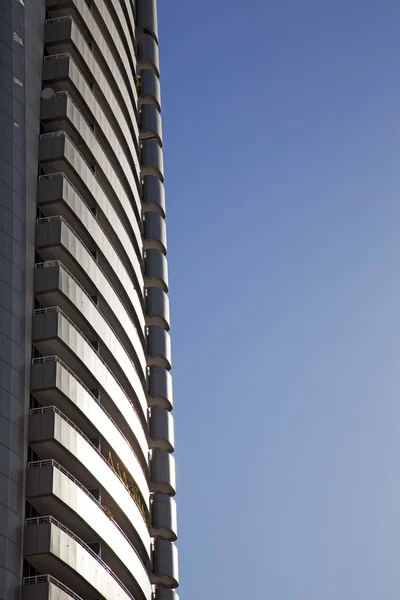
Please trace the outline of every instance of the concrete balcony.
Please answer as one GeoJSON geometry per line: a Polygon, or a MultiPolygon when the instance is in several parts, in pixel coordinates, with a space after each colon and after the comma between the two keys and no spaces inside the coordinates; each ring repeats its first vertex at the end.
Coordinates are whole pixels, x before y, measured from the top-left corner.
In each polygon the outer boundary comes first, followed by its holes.
{"type": "Polygon", "coordinates": [[[102,387],[106,391],[110,398],[123,393],[136,408],[144,424],[147,422],[148,416],[147,410],[148,406],[146,396],[142,385],[132,366],[130,371],[133,376],[129,386],[121,384],[107,363],[94,347],[92,341],[83,334],[72,320],[56,306],[35,311],[33,319],[32,338],[36,346],[43,356],[57,355],[67,364],[89,389],[102,387]],[[135,390],[130,386],[135,384],[135,390]]]}
{"type": "Polygon", "coordinates": [[[23,580],[23,585],[21,594],[22,600],[84,600],[60,581],[50,575],[46,574],[47,575],[41,575],[29,577],[25,577],[23,580]]]}
{"type": "Polygon", "coordinates": [[[177,516],[176,503],[173,497],[162,494],[154,494],[152,504],[152,526],[150,532],[152,537],[165,539],[171,541],[175,541],[177,538],[177,516]]]}
{"type": "Polygon", "coordinates": [[[155,325],[165,329],[168,331],[170,328],[170,320],[169,299],[165,291],[157,287],[152,287],[147,289],[147,304],[146,325],[155,325]]]}
{"type": "MultiPolygon", "coordinates": [[[[93,205],[89,206],[82,196],[63,172],[42,176],[38,179],[37,202],[44,215],[48,217],[60,215],[69,223],[72,228],[87,246],[97,248],[99,266],[103,269],[107,276],[132,305],[137,312],[137,295],[139,304],[143,306],[143,291],[144,283],[142,267],[138,259],[129,236],[111,203],[103,197],[105,203],[99,204],[100,210],[93,205]]],[[[101,201],[101,196],[96,199],[101,201]]]]}
{"type": "MultiPolygon", "coordinates": [[[[140,273],[141,265],[142,235],[141,222],[137,213],[127,197],[122,194],[116,203],[115,198],[103,184],[96,174],[96,163],[92,163],[81,152],[64,130],[41,134],[39,144],[39,159],[43,170],[48,174],[64,172],[81,196],[85,198],[94,206],[98,205],[105,215],[117,213],[118,218],[129,236],[130,244],[134,246],[136,258],[135,272],[140,273]]],[[[106,226],[106,219],[101,223],[106,226]]],[[[154,140],[145,140],[149,142],[154,140]]]]}
{"type": "Polygon", "coordinates": [[[150,446],[153,449],[159,448],[168,452],[174,452],[174,422],[172,414],[167,409],[158,407],[151,408],[150,429],[151,440],[149,440],[150,446]]]}
{"type": "Polygon", "coordinates": [[[52,517],[46,516],[26,520],[24,547],[24,554],[31,564],[39,571],[50,573],[54,577],[62,581],[69,588],[83,598],[101,597],[107,600],[139,600],[151,600],[152,596],[151,585],[144,581],[142,586],[134,596],[113,572],[104,560],[82,540],[75,534],[61,523],[52,517]]]}
{"type": "Polygon", "coordinates": [[[92,253],[66,221],[59,215],[55,216],[38,219],[36,227],[36,248],[45,262],[35,265],[34,282],[35,293],[43,306],[58,305],[76,322],[85,333],[89,325],[81,309],[81,302],[76,313],[76,302],[71,302],[71,292],[66,294],[62,287],[68,273],[74,280],[72,287],[78,286],[90,300],[95,296],[98,309],[104,320],[114,332],[126,350],[143,380],[145,379],[145,336],[143,324],[143,309],[137,292],[132,299],[136,308],[132,318],[129,309],[125,304],[92,253]]]}
{"type": "Polygon", "coordinates": [[[148,249],[145,253],[145,285],[147,288],[154,287],[159,287],[166,292],[168,291],[168,267],[167,260],[162,251],[154,249],[148,249]]]}
{"type": "Polygon", "coordinates": [[[175,588],[179,586],[178,565],[178,550],[174,543],[164,540],[156,539],[154,544],[153,563],[153,573],[152,582],[169,588],[175,588]]]}
{"type": "Polygon", "coordinates": [[[148,326],[148,352],[147,361],[149,366],[159,366],[171,370],[171,342],[169,334],[162,328],[154,325],[148,326]]]}
{"type": "Polygon", "coordinates": [[[142,107],[145,104],[150,104],[156,108],[161,113],[161,106],[160,83],[159,79],[154,70],[142,69],[140,72],[141,84],[139,100],[142,107]]]}
{"type": "Polygon", "coordinates": [[[42,406],[54,405],[73,422],[89,438],[101,437],[113,450],[130,471],[135,471],[138,458],[145,476],[148,477],[148,457],[147,426],[145,430],[141,421],[133,406],[125,395],[120,393],[113,397],[114,402],[101,390],[97,390],[97,397],[77,376],[71,369],[56,356],[34,359],[31,369],[30,389],[42,406]],[[121,428],[124,424],[125,434],[121,428]],[[114,412],[112,417],[110,411],[114,412]]]}
{"type": "Polygon", "coordinates": [[[150,538],[148,532],[145,533],[146,546],[138,535],[133,538],[129,539],[111,514],[109,507],[103,503],[100,490],[99,500],[63,467],[54,460],[47,460],[28,463],[26,490],[26,496],[29,502],[42,514],[50,514],[80,537],[87,545],[94,540],[99,540],[101,544],[101,557],[124,584],[134,594],[137,590],[137,586],[148,585],[148,568],[150,564],[150,538]]]}
{"type": "Polygon", "coordinates": [[[163,158],[162,149],[157,139],[144,139],[142,143],[141,172],[143,177],[147,175],[153,175],[159,178],[163,183],[164,179],[164,175],[163,158]]]}
{"type": "Polygon", "coordinates": [[[145,251],[152,249],[158,250],[165,254],[167,253],[166,226],[164,220],[159,213],[152,212],[146,212],[144,215],[144,238],[143,243],[145,251]]]}
{"type": "MultiPolygon", "coordinates": [[[[67,91],[59,91],[52,98],[41,101],[41,121],[47,133],[56,132],[63,129],[80,151],[88,163],[96,166],[96,178],[117,207],[120,202],[122,207],[130,212],[132,204],[136,212],[136,217],[140,219],[140,172],[139,165],[133,168],[113,130],[104,122],[104,128],[110,136],[106,139],[105,134],[98,124],[89,121],[67,91]]],[[[149,126],[162,126],[153,119],[148,121],[149,126]]]]}
{"type": "Polygon", "coordinates": [[[137,140],[138,132],[136,113],[136,92],[130,96],[129,89],[112,54],[106,46],[105,37],[102,46],[106,53],[98,57],[99,51],[94,53],[76,23],[71,18],[63,20],[51,20],[46,23],[45,32],[45,43],[47,48],[51,49],[52,55],[66,53],[70,54],[87,80],[94,83],[98,89],[97,96],[104,109],[110,111],[113,105],[118,104],[122,109],[127,118],[126,124],[137,140]]]}
{"type": "Polygon", "coordinates": [[[166,215],[165,208],[165,192],[163,183],[158,178],[153,175],[148,175],[143,177],[142,196],[142,206],[144,212],[158,212],[164,219],[166,215]]]}
{"type": "Polygon", "coordinates": [[[108,73],[115,71],[117,62],[120,74],[126,80],[134,98],[137,99],[135,92],[133,73],[136,69],[136,60],[132,40],[127,29],[125,17],[119,2],[114,0],[109,4],[103,0],[96,0],[96,19],[88,4],[79,0],[65,0],[61,3],[57,0],[47,0],[46,7],[51,17],[56,18],[71,15],[81,31],[88,31],[92,40],[92,48],[101,64],[102,68],[108,73]],[[109,11],[110,4],[114,6],[119,19],[120,27],[116,25],[109,11]],[[108,38],[103,34],[105,29],[110,34],[108,38]],[[120,33],[121,29],[126,32],[126,36],[120,33]],[[128,50],[124,49],[126,43],[128,50]]]}
{"type": "Polygon", "coordinates": [[[141,108],[140,117],[140,139],[150,139],[155,138],[162,147],[162,125],[160,112],[158,110],[154,105],[150,104],[142,104],[141,108]]]}
{"type": "Polygon", "coordinates": [[[158,449],[153,450],[151,462],[151,477],[150,488],[152,492],[174,496],[176,492],[176,484],[175,461],[173,455],[163,450],[158,449]]]}
{"type": "MultiPolygon", "coordinates": [[[[44,460],[53,459],[82,483],[85,488],[89,489],[102,488],[102,502],[109,507],[116,520],[127,534],[132,530],[142,541],[147,548],[148,534],[145,520],[149,509],[149,489],[147,481],[138,465],[134,473],[127,471],[127,484],[122,480],[123,466],[121,466],[121,478],[110,461],[101,452],[100,448],[96,445],[79,430],[76,425],[54,407],[46,407],[32,410],[29,419],[28,441],[31,446],[44,460]],[[131,477],[136,485],[139,494],[133,494],[129,487],[131,477]]],[[[102,443],[97,440],[96,444],[102,443]]]]}
{"type": "Polygon", "coordinates": [[[155,74],[159,77],[159,55],[158,46],[156,40],[149,34],[143,34],[139,37],[138,44],[138,66],[140,70],[145,69],[154,70],[155,74]]]}
{"type": "Polygon", "coordinates": [[[173,404],[172,380],[171,375],[166,369],[158,366],[150,366],[149,381],[149,391],[147,399],[149,407],[160,407],[168,410],[172,410],[173,404]]]}
{"type": "Polygon", "coordinates": [[[152,35],[157,41],[158,37],[158,30],[157,11],[157,7],[156,0],[137,0],[137,15],[138,13],[137,21],[138,27],[143,30],[147,30],[151,32],[152,35]]]}
{"type": "Polygon", "coordinates": [[[133,169],[138,172],[140,163],[137,146],[129,129],[120,106],[117,102],[112,102],[112,112],[100,103],[91,86],[74,60],[67,52],[59,55],[53,55],[45,59],[42,76],[44,85],[51,88],[56,93],[68,93],[76,100],[82,113],[88,122],[93,124],[101,139],[110,154],[119,153],[120,149],[133,169]],[[119,139],[114,149],[108,140],[112,141],[115,135],[119,139]]]}
{"type": "MultiPolygon", "coordinates": [[[[132,264],[128,256],[121,246],[117,248],[108,236],[106,231],[85,201],[62,172],[49,176],[40,176],[38,184],[37,201],[43,214],[49,219],[53,217],[63,220],[75,233],[85,247],[96,251],[97,255],[96,263],[119,295],[124,303],[133,313],[135,319],[139,320],[138,326],[141,330],[144,326],[143,311],[144,307],[143,290],[144,284],[142,268],[138,274],[133,271],[132,264]]],[[[73,260],[70,264],[73,268],[73,260]]]]}

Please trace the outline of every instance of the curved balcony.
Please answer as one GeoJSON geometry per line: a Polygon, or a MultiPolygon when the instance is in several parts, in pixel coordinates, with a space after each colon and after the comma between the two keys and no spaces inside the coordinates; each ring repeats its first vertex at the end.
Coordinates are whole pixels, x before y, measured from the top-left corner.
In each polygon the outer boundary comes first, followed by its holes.
{"type": "Polygon", "coordinates": [[[150,104],[143,104],[141,108],[140,117],[140,135],[141,139],[148,139],[155,138],[162,147],[162,125],[160,112],[158,110],[154,105],[150,104]]]}
{"type": "Polygon", "coordinates": [[[149,366],[158,366],[171,370],[171,341],[168,332],[158,326],[152,325],[148,327],[148,352],[147,361],[149,366]]]}
{"type": "Polygon", "coordinates": [[[86,246],[90,245],[97,248],[97,263],[104,272],[106,277],[110,280],[124,299],[125,303],[137,318],[140,330],[144,327],[145,320],[143,313],[143,290],[144,282],[142,272],[139,273],[140,283],[131,268],[132,264],[127,253],[122,251],[122,247],[117,249],[108,238],[107,233],[84,200],[62,172],[54,175],[40,177],[38,185],[37,201],[43,213],[47,216],[55,216],[60,215],[77,232],[86,246]],[[129,272],[124,264],[128,266],[129,272]]]}
{"type": "MultiPolygon", "coordinates": [[[[51,406],[31,409],[29,418],[28,437],[28,442],[43,460],[54,459],[66,469],[88,489],[102,488],[102,502],[110,508],[117,522],[129,527],[147,548],[148,534],[146,522],[149,508],[149,489],[147,481],[138,462],[134,464],[136,456],[132,455],[130,463],[133,472],[128,471],[127,477],[131,476],[136,484],[140,495],[131,493],[129,486],[123,479],[123,466],[120,467],[121,477],[117,472],[116,467],[112,461],[104,456],[98,447],[77,428],[75,424],[55,407],[51,406]]],[[[101,441],[95,443],[101,446],[101,441]]]]}
{"type": "Polygon", "coordinates": [[[172,379],[169,371],[159,366],[152,366],[149,370],[149,385],[148,404],[150,408],[157,407],[165,408],[168,410],[172,410],[173,406],[172,379]]]}
{"type": "Polygon", "coordinates": [[[153,571],[154,573],[153,582],[166,587],[175,588],[179,586],[178,567],[178,550],[174,543],[164,540],[156,539],[154,544],[153,565],[153,571]]]}
{"type": "Polygon", "coordinates": [[[154,494],[152,504],[152,526],[150,532],[151,536],[153,537],[165,539],[171,541],[176,541],[177,537],[177,516],[176,503],[173,497],[162,494],[154,494]]]}
{"type": "MultiPolygon", "coordinates": [[[[39,152],[39,158],[42,168],[48,173],[63,171],[73,182],[79,193],[85,197],[89,193],[95,204],[99,204],[102,209],[106,203],[112,206],[112,201],[95,175],[92,168],[69,137],[64,131],[40,135],[39,152]]],[[[126,230],[131,232],[131,239],[135,246],[135,252],[137,260],[136,272],[140,272],[139,258],[141,254],[141,228],[132,207],[127,198],[122,197],[119,204],[122,221],[126,230]]]]}
{"type": "Polygon", "coordinates": [[[23,578],[22,596],[22,600],[81,600],[83,599],[60,581],[48,574],[33,576],[23,578]]]}
{"type": "MultiPolygon", "coordinates": [[[[50,516],[26,519],[24,546],[24,554],[32,565],[39,571],[48,572],[62,580],[64,584],[84,598],[100,596],[106,600],[137,600],[100,557],[82,540],[57,520],[50,516]]],[[[144,600],[151,600],[152,592],[151,585],[144,582],[144,588],[138,590],[138,595],[144,600]]]]}
{"type": "Polygon", "coordinates": [[[144,280],[142,270],[136,253],[127,232],[118,217],[112,205],[105,199],[107,203],[103,206],[100,205],[101,210],[109,208],[108,211],[95,217],[91,209],[85,202],[78,191],[62,172],[40,177],[38,188],[38,203],[42,211],[51,215],[49,216],[64,215],[69,223],[71,219],[74,225],[85,235],[94,241],[96,246],[119,277],[126,287],[128,278],[133,278],[134,288],[131,282],[132,302],[136,302],[134,297],[138,294],[139,302],[143,303],[143,294],[144,280]],[[118,256],[115,246],[116,244],[120,254],[124,259],[119,268],[118,256]],[[125,267],[129,268],[129,276],[121,273],[126,272],[125,267]],[[113,244],[107,237],[113,238],[113,244]]]}
{"type": "Polygon", "coordinates": [[[147,289],[147,310],[146,323],[149,325],[156,325],[165,329],[170,330],[170,322],[169,299],[166,293],[161,288],[155,287],[147,289]]]}
{"type": "Polygon", "coordinates": [[[32,340],[43,356],[57,355],[70,367],[89,389],[102,388],[111,399],[118,398],[118,402],[122,402],[121,397],[125,396],[138,413],[142,422],[147,424],[147,400],[142,385],[139,384],[131,398],[117,379],[104,360],[94,348],[92,344],[69,318],[58,307],[51,307],[47,309],[40,309],[34,313],[32,328],[32,340]]]}
{"type": "MultiPolygon", "coordinates": [[[[45,85],[50,87],[56,92],[66,91],[79,100],[79,105],[86,118],[96,126],[101,128],[106,139],[102,139],[103,144],[107,138],[106,130],[113,130],[112,135],[117,137],[120,143],[124,147],[124,151],[134,169],[139,173],[139,159],[135,143],[125,117],[119,105],[114,98],[108,97],[111,107],[101,105],[98,98],[82,72],[72,57],[67,53],[46,57],[43,66],[42,78],[45,85]]],[[[118,145],[113,152],[112,146],[105,144],[110,152],[118,155],[118,145]]]]}
{"type": "Polygon", "coordinates": [[[101,541],[101,556],[112,570],[126,586],[134,592],[133,578],[139,587],[148,585],[148,575],[147,568],[150,558],[150,538],[147,532],[145,553],[141,555],[111,515],[109,508],[105,506],[97,499],[83,485],[58,463],[53,460],[47,460],[28,463],[26,490],[26,496],[29,502],[42,514],[50,514],[70,529],[85,542],[89,543],[94,539],[101,541]]]}
{"type": "Polygon", "coordinates": [[[138,138],[138,125],[133,103],[126,85],[117,65],[114,60],[111,51],[107,50],[107,58],[103,58],[108,68],[108,78],[75,22],[71,18],[47,22],[45,27],[44,36],[46,47],[52,50],[52,55],[66,53],[70,54],[86,77],[86,81],[93,82],[96,86],[96,96],[108,111],[116,102],[128,117],[127,123],[132,133],[134,140],[138,138]],[[110,77],[112,81],[108,82],[110,77]]]}
{"type": "Polygon", "coordinates": [[[162,149],[157,140],[158,139],[146,139],[142,141],[142,161],[141,172],[143,177],[147,175],[153,175],[159,178],[162,182],[164,181],[163,168],[163,158],[162,149]]]}
{"type": "Polygon", "coordinates": [[[151,439],[149,441],[150,447],[154,449],[159,448],[168,452],[174,452],[174,422],[172,414],[167,409],[159,407],[155,407],[151,409],[150,430],[151,439]]]}
{"type": "MultiPolygon", "coordinates": [[[[101,355],[112,371],[125,382],[125,389],[131,389],[134,394],[142,385],[146,377],[146,367],[140,363],[141,369],[139,378],[137,359],[133,362],[130,354],[88,293],[84,289],[74,277],[61,263],[53,262],[35,264],[34,279],[34,291],[41,304],[48,307],[57,306],[75,323],[83,334],[93,342],[101,343],[101,355]]],[[[138,342],[137,331],[135,334],[138,342]]]]}
{"type": "MultiPolygon", "coordinates": [[[[96,0],[95,5],[97,9],[97,18],[101,24],[101,30],[93,16],[93,11],[89,9],[88,5],[77,0],[64,0],[62,4],[57,0],[47,0],[46,7],[53,17],[57,18],[63,15],[67,16],[72,14],[74,19],[82,31],[88,30],[97,47],[96,51],[98,50],[103,61],[112,72],[113,68],[107,58],[111,48],[113,59],[118,62],[119,69],[127,83],[127,87],[132,89],[134,95],[134,99],[137,101],[134,82],[132,73],[136,70],[136,59],[131,38],[119,34],[120,29],[117,28],[104,0],[96,0]],[[126,52],[122,37],[125,37],[130,52],[126,52]],[[104,28],[110,34],[108,38],[109,46],[104,35],[104,28]]],[[[120,22],[123,30],[123,23],[125,23],[125,19],[118,2],[117,3],[121,17],[120,22]]]]}
{"type": "Polygon", "coordinates": [[[168,266],[166,257],[161,251],[151,248],[145,251],[145,286],[148,288],[158,286],[166,292],[168,291],[168,266]]]}
{"type": "Polygon", "coordinates": [[[151,468],[151,478],[150,487],[152,492],[155,493],[165,494],[173,496],[176,492],[176,484],[175,461],[174,456],[164,450],[156,449],[152,451],[151,468]]]}
{"type": "Polygon", "coordinates": [[[159,59],[159,54],[157,42],[155,40],[151,35],[147,34],[143,34],[139,37],[138,44],[138,69],[153,69],[158,78],[160,74],[159,59]]]}
{"type": "Polygon", "coordinates": [[[123,340],[124,346],[130,348],[134,356],[134,360],[143,378],[145,378],[145,359],[144,346],[145,342],[144,331],[141,327],[143,312],[142,307],[137,300],[135,306],[134,323],[121,299],[90,251],[60,215],[38,219],[36,227],[36,247],[44,260],[51,262],[40,263],[40,268],[35,269],[35,289],[38,294],[45,294],[50,301],[41,301],[43,305],[53,305],[58,303],[54,299],[54,285],[56,281],[54,272],[65,267],[85,293],[90,296],[97,295],[99,300],[98,305],[103,316],[112,327],[118,337],[123,340]],[[62,261],[63,264],[50,266],[52,261],[62,261]]]}
{"type": "Polygon", "coordinates": [[[142,106],[148,104],[152,105],[157,111],[161,112],[161,104],[160,83],[159,79],[156,74],[153,70],[144,69],[140,71],[140,92],[139,101],[142,106]]]}
{"type": "Polygon", "coordinates": [[[135,177],[140,171],[140,163],[137,150],[130,132],[126,129],[126,136],[122,137],[122,127],[126,121],[119,105],[114,107],[116,112],[112,115],[104,110],[76,63],[69,54],[62,54],[45,61],[43,71],[44,81],[58,94],[69,93],[78,105],[85,119],[92,124],[101,143],[107,150],[108,156],[113,158],[114,163],[118,163],[123,171],[125,165],[129,165],[129,169],[135,177]]]}
{"type": "MultiPolygon", "coordinates": [[[[138,212],[140,204],[140,191],[139,171],[134,172],[122,151],[117,160],[115,156],[115,145],[113,152],[109,152],[108,143],[105,148],[100,141],[98,128],[94,134],[93,125],[90,124],[68,92],[59,92],[50,99],[41,101],[41,121],[45,126],[48,133],[63,130],[80,149],[88,162],[96,165],[96,177],[103,188],[116,206],[121,205],[129,219],[132,212],[132,204],[136,209],[136,216],[138,219],[138,212]]],[[[113,131],[108,141],[111,143],[117,139],[113,131]]],[[[149,122],[150,126],[156,122],[149,122]]],[[[161,118],[160,120],[160,133],[161,131],[161,118]]]]}
{"type": "Polygon", "coordinates": [[[147,439],[143,426],[135,409],[124,394],[117,394],[111,401],[101,390],[96,397],[93,393],[76,375],[71,369],[56,356],[35,358],[31,367],[30,390],[43,406],[54,404],[57,408],[77,425],[88,438],[95,438],[101,436],[115,452],[130,471],[135,472],[136,468],[136,459],[131,456],[136,454],[140,459],[144,474],[148,473],[148,446],[147,439]],[[132,442],[128,441],[127,435],[132,442]]]}
{"type": "Polygon", "coordinates": [[[166,215],[165,208],[165,191],[163,183],[158,178],[153,175],[148,175],[143,177],[142,196],[142,207],[144,212],[158,212],[164,219],[166,215]]]}
{"type": "MultiPolygon", "coordinates": [[[[130,27],[129,27],[123,10],[122,9],[120,0],[111,0],[111,3],[118,18],[120,26],[124,34],[125,42],[129,49],[129,54],[131,58],[131,62],[133,63],[133,69],[135,69],[136,61],[136,55],[132,40],[135,35],[135,23],[129,3],[125,0],[125,3],[128,7],[128,13],[131,20],[130,27]]],[[[107,3],[103,0],[96,0],[95,4],[96,4],[98,10],[102,17],[104,23],[109,29],[112,18],[107,8],[107,3]]]]}
{"type": "Polygon", "coordinates": [[[156,0],[137,0],[137,19],[138,27],[145,31],[149,31],[153,35],[156,40],[158,39],[158,32],[157,11],[156,0]]]}
{"type": "Polygon", "coordinates": [[[160,214],[153,212],[146,212],[144,215],[144,239],[143,241],[145,250],[158,250],[165,254],[167,253],[166,226],[164,220],[160,214]]]}

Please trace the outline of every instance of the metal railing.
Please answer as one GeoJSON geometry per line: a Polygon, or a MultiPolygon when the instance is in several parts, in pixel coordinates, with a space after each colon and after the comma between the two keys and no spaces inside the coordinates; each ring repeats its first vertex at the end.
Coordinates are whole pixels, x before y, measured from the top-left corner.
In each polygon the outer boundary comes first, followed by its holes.
{"type": "Polygon", "coordinates": [[[53,138],[63,136],[65,135],[65,132],[61,130],[57,130],[59,131],[45,133],[40,135],[40,139],[53,138]]]}
{"type": "Polygon", "coordinates": [[[70,143],[74,146],[74,151],[81,157],[83,161],[90,171],[95,178],[98,185],[108,199],[108,196],[105,191],[102,185],[98,179],[93,171],[91,166],[83,154],[78,148],[66,131],[62,130],[58,130],[58,131],[46,133],[40,135],[40,139],[44,139],[54,137],[58,137],[63,136],[68,139],[70,143]]]}
{"type": "MultiPolygon", "coordinates": [[[[37,224],[48,222],[60,221],[64,223],[67,228],[73,233],[76,238],[82,245],[88,253],[90,257],[95,263],[97,267],[104,277],[107,283],[114,292],[118,299],[122,302],[118,293],[114,286],[110,281],[107,275],[104,270],[97,261],[92,254],[92,252],[86,244],[82,239],[76,232],[65,218],[61,215],[54,215],[38,218],[36,221],[37,224]]],[[[59,261],[58,261],[63,268],[81,285],[79,282],[65,266],[59,261]]],[[[40,264],[46,264],[50,261],[46,261],[43,263],[36,263],[35,267],[40,264]]],[[[137,294],[138,291],[134,284],[132,283],[134,289],[137,294]]],[[[136,327],[132,321],[132,324],[136,327]]]]}
{"type": "Polygon", "coordinates": [[[43,583],[50,583],[54,585],[58,588],[66,593],[75,600],[81,600],[83,599],[79,596],[64,584],[52,576],[47,574],[48,575],[40,575],[28,577],[23,577],[23,585],[33,585],[43,583]]]}
{"type": "Polygon", "coordinates": [[[48,523],[56,526],[84,548],[91,556],[97,560],[106,571],[118,584],[128,596],[130,599],[135,600],[134,598],[126,587],[118,577],[102,559],[80,538],[73,532],[52,516],[43,516],[39,517],[26,518],[25,523],[27,527],[31,526],[44,524],[48,523]]]}
{"type": "MultiPolygon", "coordinates": [[[[103,153],[111,168],[114,172],[117,179],[119,178],[115,171],[115,170],[108,158],[109,152],[105,150],[103,146],[98,137],[94,131],[91,124],[84,115],[75,101],[69,92],[65,90],[61,90],[53,94],[57,97],[61,97],[66,96],[73,105],[79,114],[82,119],[90,130],[91,134],[96,141],[99,147],[103,153]]],[[[126,162],[131,172],[134,181],[137,186],[140,186],[140,172],[139,175],[136,172],[141,165],[135,163],[135,168],[134,170],[126,157],[125,158],[126,162]]],[[[113,147],[111,146],[112,150],[116,157],[119,161],[121,170],[123,173],[125,169],[118,158],[113,147]]],[[[128,191],[123,188],[128,198],[128,191]]],[[[131,184],[128,180],[128,187],[131,188],[131,184]]],[[[113,187],[112,183],[110,182],[111,187],[113,187]]],[[[117,137],[114,131],[115,138],[117,137]]],[[[76,125],[74,124],[74,125],[76,129],[76,125]]],[[[102,134],[106,137],[104,133],[102,134]]],[[[72,122],[72,119],[69,120],[72,122]]]]}
{"type": "Polygon", "coordinates": [[[137,454],[132,447],[129,441],[125,435],[115,421],[104,407],[99,400],[84,383],[74,372],[68,365],[57,356],[53,355],[54,356],[42,357],[32,359],[32,364],[42,364],[56,362],[60,364],[91,396],[96,402],[101,409],[117,430],[128,446],[135,455],[137,454]]]}
{"type": "MultiPolygon", "coordinates": [[[[96,452],[101,459],[106,463],[108,468],[113,472],[123,485],[128,492],[138,509],[140,514],[142,514],[137,504],[131,494],[123,479],[115,469],[113,469],[111,465],[105,456],[101,452],[85,434],[76,426],[74,422],[70,419],[55,406],[49,406],[45,407],[41,407],[30,409],[30,415],[52,413],[56,413],[70,425],[96,452]]],[[[140,492],[141,497],[144,499],[142,493],[140,492]]],[[[145,507],[147,505],[144,503],[145,507]]]]}
{"type": "MultiPolygon", "coordinates": [[[[34,309],[34,315],[45,314],[56,312],[60,314],[79,334],[90,346],[93,351],[102,363],[103,365],[118,385],[122,392],[126,397],[134,410],[140,419],[141,417],[135,405],[128,395],[123,387],[115,375],[100,354],[97,353],[94,349],[91,342],[89,340],[64,311],[62,311],[59,307],[55,306],[56,307],[50,307],[39,309],[34,309]]],[[[145,421],[147,421],[146,415],[144,415],[145,421]]]]}
{"type": "Polygon", "coordinates": [[[56,54],[50,55],[44,57],[44,61],[55,60],[63,58],[71,58],[73,61],[72,57],[70,53],[60,53],[56,54]]]}
{"type": "MultiPolygon", "coordinates": [[[[98,398],[92,393],[90,389],[74,372],[69,366],[56,355],[51,355],[53,356],[40,357],[32,359],[32,364],[43,364],[53,362],[57,362],[61,364],[63,368],[67,370],[67,371],[93,398],[98,404],[99,402],[98,398]]],[[[106,410],[102,407],[104,411],[106,410]]]]}
{"type": "MultiPolygon", "coordinates": [[[[109,199],[109,195],[93,170],[91,165],[86,158],[81,150],[79,150],[77,146],[65,130],[57,130],[59,131],[45,133],[40,135],[40,139],[53,138],[63,136],[68,139],[73,146],[75,151],[81,158],[95,179],[97,184],[102,191],[106,198],[109,199]]],[[[129,199],[124,188],[128,202],[137,218],[140,224],[140,215],[135,210],[136,202],[132,203],[129,199]]],[[[101,145],[94,133],[93,133],[99,146],[105,155],[107,156],[107,154],[101,145]]],[[[113,189],[111,182],[109,182],[111,188],[113,189]]],[[[129,222],[129,218],[127,214],[128,223],[129,222]]],[[[136,255],[138,255],[136,249],[135,251],[136,255]]],[[[82,114],[83,119],[87,122],[83,116],[82,114]]],[[[141,258],[138,256],[139,260],[141,258]]],[[[125,208],[124,211],[126,213],[125,208]]]]}
{"type": "MultiPolygon", "coordinates": [[[[82,285],[73,273],[59,260],[48,260],[40,263],[35,263],[34,268],[37,269],[42,269],[57,266],[61,267],[75,282],[80,288],[91,302],[98,309],[97,305],[89,294],[83,287],[82,285]]],[[[51,217],[47,217],[44,219],[50,219],[57,220],[57,218],[51,217]]]]}
{"type": "MultiPolygon", "coordinates": [[[[102,191],[106,198],[109,200],[109,196],[104,187],[100,182],[95,173],[93,172],[92,167],[87,160],[82,152],[78,148],[66,131],[62,130],[59,130],[55,132],[45,133],[40,135],[40,139],[53,138],[64,136],[73,146],[75,151],[81,158],[95,179],[97,184],[102,191]]],[[[140,261],[140,257],[135,249],[135,253],[140,261]]],[[[140,222],[140,215],[136,215],[139,219],[140,222]]],[[[133,212],[135,212],[133,206],[132,207],[133,212]]],[[[94,197],[96,195],[91,192],[94,197]]]]}
{"type": "Polygon", "coordinates": [[[72,22],[72,16],[68,15],[67,15],[59,17],[46,19],[45,23],[47,24],[51,23],[55,23],[67,20],[71,20],[72,22]]]}
{"type": "MultiPolygon", "coordinates": [[[[95,307],[98,312],[122,348],[126,355],[135,372],[139,375],[137,368],[131,359],[128,351],[122,341],[91,296],[72,272],[59,260],[52,260],[39,263],[35,263],[35,269],[41,269],[56,266],[58,266],[66,272],[95,307]]],[[[122,305],[124,305],[120,299],[118,294],[100,267],[98,268],[102,274],[122,305]]],[[[73,229],[69,227],[68,223],[60,216],[54,216],[52,217],[47,217],[40,219],[45,221],[48,219],[59,220],[64,222],[74,234],[73,229]]],[[[139,333],[138,329],[127,313],[127,316],[136,332],[139,333]]],[[[87,250],[90,255],[90,251],[82,242],[83,245],[87,250]]],[[[97,261],[92,257],[96,265],[98,266],[97,261]]],[[[139,340],[140,342],[140,337],[138,334],[139,340]]]]}
{"type": "Polygon", "coordinates": [[[95,498],[86,487],[67,470],[63,466],[53,459],[46,459],[48,460],[33,461],[28,463],[28,469],[33,469],[53,467],[57,469],[69,479],[87,495],[91,500],[97,504],[97,505],[113,523],[118,530],[129,544],[145,568],[146,567],[139,553],[125,533],[113,517],[108,514],[105,508],[100,501],[95,498]]]}
{"type": "MultiPolygon", "coordinates": [[[[109,238],[107,233],[105,229],[98,219],[96,215],[92,211],[92,209],[80,193],[76,187],[67,176],[64,172],[55,172],[57,173],[47,174],[39,176],[39,181],[49,179],[55,179],[60,178],[65,179],[77,195],[81,201],[86,207],[90,213],[92,217],[96,222],[99,228],[106,239],[112,250],[118,257],[122,265],[122,263],[117,250],[109,238]]],[[[140,299],[139,289],[136,289],[136,286],[132,282],[132,284],[140,299]]],[[[122,228],[124,226],[121,221],[122,228]]],[[[128,272],[127,274],[128,278],[129,276],[128,272]]],[[[145,257],[143,255],[142,259],[145,257]]]]}

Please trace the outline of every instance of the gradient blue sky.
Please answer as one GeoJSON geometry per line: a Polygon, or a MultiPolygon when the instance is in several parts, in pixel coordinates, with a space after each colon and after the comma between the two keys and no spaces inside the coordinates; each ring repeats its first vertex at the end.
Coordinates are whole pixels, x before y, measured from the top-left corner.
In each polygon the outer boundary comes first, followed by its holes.
{"type": "Polygon", "coordinates": [[[168,217],[178,481],[181,600],[240,600],[254,598],[282,600],[399,600],[400,588],[400,0],[203,0],[159,0],[165,161],[168,217]]]}

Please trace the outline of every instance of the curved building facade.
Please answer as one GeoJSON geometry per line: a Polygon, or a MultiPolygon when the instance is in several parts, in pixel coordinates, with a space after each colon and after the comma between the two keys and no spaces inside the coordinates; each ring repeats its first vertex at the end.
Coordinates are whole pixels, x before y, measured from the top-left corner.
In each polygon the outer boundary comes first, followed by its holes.
{"type": "Polygon", "coordinates": [[[0,149],[2,193],[0,197],[0,350],[0,599],[69,600],[177,600],[178,574],[175,464],[169,306],[157,14],[156,0],[4,0],[0,11],[2,55],[0,149]]]}

